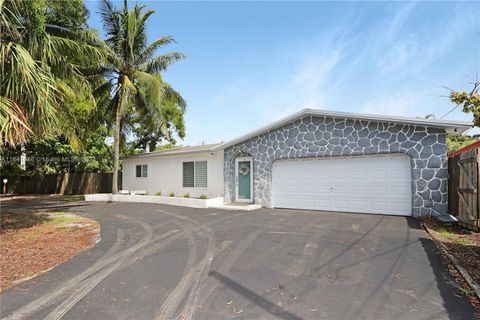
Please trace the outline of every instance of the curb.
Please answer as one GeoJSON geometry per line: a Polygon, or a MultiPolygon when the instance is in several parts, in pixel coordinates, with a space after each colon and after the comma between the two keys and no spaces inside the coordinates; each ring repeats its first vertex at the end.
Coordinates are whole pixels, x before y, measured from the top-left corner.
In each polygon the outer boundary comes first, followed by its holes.
{"type": "Polygon", "coordinates": [[[438,248],[444,253],[457,270],[462,276],[475,293],[478,298],[480,299],[480,286],[475,282],[464,268],[458,263],[457,259],[450,254],[447,247],[442,243],[436,240],[429,231],[428,229],[422,221],[421,223],[422,227],[432,240],[437,247],[438,248]]]}

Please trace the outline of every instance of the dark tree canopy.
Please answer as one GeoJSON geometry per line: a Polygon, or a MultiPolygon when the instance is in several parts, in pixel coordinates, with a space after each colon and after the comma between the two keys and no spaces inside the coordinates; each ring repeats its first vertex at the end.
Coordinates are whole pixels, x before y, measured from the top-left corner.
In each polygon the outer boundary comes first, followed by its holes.
{"type": "Polygon", "coordinates": [[[67,28],[72,28],[76,29],[81,28],[85,28],[87,25],[87,20],[89,16],[89,11],[85,6],[83,0],[46,0],[47,8],[46,23],[61,26],[67,28]]]}

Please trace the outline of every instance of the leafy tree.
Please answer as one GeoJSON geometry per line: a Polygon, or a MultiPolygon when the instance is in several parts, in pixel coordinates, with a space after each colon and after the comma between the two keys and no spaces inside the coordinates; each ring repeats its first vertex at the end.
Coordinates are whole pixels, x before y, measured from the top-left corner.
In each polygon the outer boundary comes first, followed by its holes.
{"type": "Polygon", "coordinates": [[[106,133],[106,128],[100,128],[98,132],[90,134],[86,139],[84,148],[80,150],[75,150],[65,137],[50,137],[33,141],[25,144],[26,168],[24,173],[20,168],[20,161],[22,152],[20,146],[3,148],[2,153],[2,176],[7,176],[26,174],[48,174],[66,172],[112,172],[113,166],[112,157],[113,149],[105,143],[106,133]]]}
{"type": "Polygon", "coordinates": [[[478,140],[474,137],[468,136],[469,135],[455,134],[447,134],[446,143],[447,143],[448,153],[451,153],[471,144],[478,140]]]}
{"type": "Polygon", "coordinates": [[[106,102],[104,107],[111,111],[114,118],[114,164],[112,192],[117,193],[118,172],[120,149],[120,141],[122,129],[122,119],[135,113],[148,117],[148,121],[158,126],[166,123],[163,114],[167,104],[173,102],[174,106],[183,111],[185,103],[179,94],[163,81],[160,75],[172,63],[184,58],[183,53],[173,52],[155,56],[156,50],[175,41],[173,38],[168,36],[157,39],[150,44],[147,43],[146,24],[148,18],[155,12],[151,10],[145,10],[145,6],[136,4],[133,9],[129,10],[127,1],[125,0],[122,9],[115,9],[110,1],[104,0],[101,5],[100,12],[106,34],[106,42],[111,50],[108,63],[105,67],[105,74],[107,81],[97,88],[97,92],[112,97],[106,102]]]}
{"type": "Polygon", "coordinates": [[[55,25],[74,30],[88,27],[87,26],[87,20],[89,16],[89,11],[85,6],[83,0],[46,0],[47,7],[46,22],[48,24],[55,25]]]}
{"type": "Polygon", "coordinates": [[[174,132],[181,138],[185,138],[185,133],[184,114],[182,108],[178,108],[174,102],[170,103],[167,102],[162,110],[162,116],[159,123],[150,120],[153,118],[141,114],[134,117],[131,122],[132,132],[134,135],[133,147],[136,149],[140,148],[144,150],[148,149],[148,150],[153,151],[157,149],[157,145],[161,142],[165,142],[169,145],[175,145],[176,141],[174,137],[174,132]]]}
{"type": "Polygon", "coordinates": [[[450,96],[450,100],[457,105],[462,106],[463,112],[468,113],[473,113],[473,121],[475,126],[480,126],[480,96],[479,92],[480,88],[480,81],[476,80],[476,81],[473,85],[473,89],[469,92],[465,92],[451,91],[450,96]]]}
{"type": "MultiPolygon", "coordinates": [[[[40,138],[52,133],[59,134],[70,127],[68,114],[62,113],[65,100],[72,99],[81,88],[87,92],[90,84],[86,77],[86,69],[99,66],[105,54],[102,43],[91,30],[83,28],[66,28],[69,24],[74,25],[74,18],[67,19],[67,14],[60,20],[61,4],[54,4],[54,0],[47,2],[54,6],[49,8],[46,0],[26,1],[18,0],[0,1],[0,71],[2,76],[0,80],[0,136],[3,143],[12,145],[21,144],[33,138],[40,138]],[[54,24],[58,18],[60,24],[54,24]]],[[[85,23],[77,21],[76,27],[85,23]]]]}

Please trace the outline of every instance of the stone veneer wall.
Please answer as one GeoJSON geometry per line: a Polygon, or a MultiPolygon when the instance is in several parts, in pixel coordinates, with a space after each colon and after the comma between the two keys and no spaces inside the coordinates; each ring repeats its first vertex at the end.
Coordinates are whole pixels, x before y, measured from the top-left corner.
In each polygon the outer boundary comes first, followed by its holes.
{"type": "Polygon", "coordinates": [[[227,203],[235,200],[235,158],[243,156],[252,156],[254,161],[253,167],[254,181],[254,202],[266,207],[271,207],[272,178],[271,174],[273,161],[280,159],[367,155],[393,153],[402,153],[407,155],[411,158],[412,196],[412,207],[414,216],[422,216],[447,212],[447,177],[446,160],[447,150],[444,130],[404,124],[384,123],[369,121],[310,116],[306,116],[289,124],[254,137],[224,150],[225,199],[227,203]]]}

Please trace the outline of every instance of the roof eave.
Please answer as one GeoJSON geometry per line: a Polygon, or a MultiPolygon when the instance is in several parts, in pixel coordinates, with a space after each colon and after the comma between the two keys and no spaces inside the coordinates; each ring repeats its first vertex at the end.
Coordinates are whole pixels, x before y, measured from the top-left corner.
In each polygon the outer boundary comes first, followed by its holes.
{"type": "Polygon", "coordinates": [[[196,150],[169,152],[164,152],[158,153],[154,152],[146,153],[135,155],[130,156],[122,157],[119,159],[126,160],[124,159],[142,158],[160,156],[171,156],[188,154],[205,153],[213,152],[217,151],[212,148],[211,149],[205,150],[196,150]]]}

